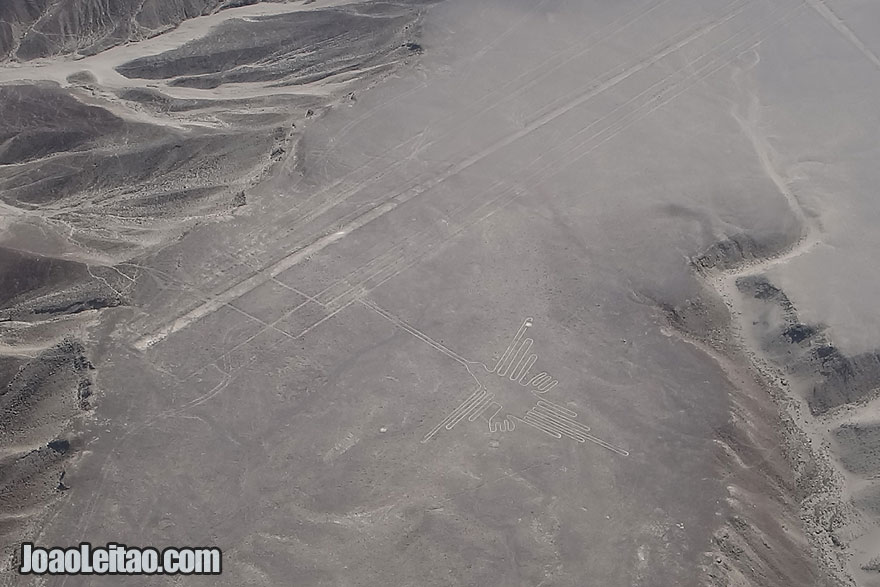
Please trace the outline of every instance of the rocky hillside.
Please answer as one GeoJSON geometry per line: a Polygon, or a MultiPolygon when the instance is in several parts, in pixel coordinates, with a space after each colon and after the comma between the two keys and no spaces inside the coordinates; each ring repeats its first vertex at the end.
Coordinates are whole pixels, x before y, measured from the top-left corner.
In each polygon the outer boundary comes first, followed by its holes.
{"type": "Polygon", "coordinates": [[[6,0],[0,4],[0,58],[24,61],[61,54],[75,53],[91,55],[124,42],[151,37],[175,26],[186,19],[210,13],[226,7],[254,4],[257,0],[6,0]]]}

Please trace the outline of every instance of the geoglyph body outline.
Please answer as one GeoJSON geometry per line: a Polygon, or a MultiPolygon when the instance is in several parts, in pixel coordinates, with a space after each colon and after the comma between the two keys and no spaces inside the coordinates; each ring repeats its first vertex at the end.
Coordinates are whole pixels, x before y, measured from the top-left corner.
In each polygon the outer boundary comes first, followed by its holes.
{"type": "Polygon", "coordinates": [[[525,335],[534,322],[531,317],[526,318],[502,355],[491,369],[482,362],[468,360],[372,302],[362,298],[360,302],[417,338],[464,366],[476,383],[476,387],[471,394],[425,435],[420,442],[427,443],[442,430],[451,430],[465,419],[472,423],[481,417],[486,420],[489,432],[513,432],[518,422],[536,429],[557,439],[566,437],[581,443],[592,442],[622,456],[628,456],[629,452],[590,434],[590,428],[578,422],[576,412],[547,399],[546,394],[558,385],[559,381],[544,371],[531,376],[532,370],[539,356],[531,351],[535,341],[525,335]],[[483,384],[477,374],[482,372],[487,375],[494,375],[514,385],[525,388],[521,391],[535,396],[535,405],[521,415],[506,413],[500,399],[483,384]]]}

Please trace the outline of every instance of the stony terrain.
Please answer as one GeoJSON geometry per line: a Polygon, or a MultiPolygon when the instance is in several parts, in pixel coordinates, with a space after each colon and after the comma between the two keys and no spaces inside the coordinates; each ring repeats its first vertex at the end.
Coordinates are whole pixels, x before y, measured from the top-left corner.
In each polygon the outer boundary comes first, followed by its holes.
{"type": "Polygon", "coordinates": [[[100,0],[69,0],[61,2],[46,0],[11,0],[0,5],[0,56],[23,61],[73,53],[91,55],[124,42],[147,38],[164,32],[185,20],[236,5],[256,4],[255,0],[234,1],[222,0],[123,0],[111,2],[100,0]]]}

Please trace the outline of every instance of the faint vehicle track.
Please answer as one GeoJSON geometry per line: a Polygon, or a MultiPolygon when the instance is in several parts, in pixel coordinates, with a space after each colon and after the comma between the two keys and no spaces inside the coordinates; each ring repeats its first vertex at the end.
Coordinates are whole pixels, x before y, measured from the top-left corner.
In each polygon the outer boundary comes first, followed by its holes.
{"type": "MultiPolygon", "coordinates": [[[[782,17],[762,28],[700,67],[659,94],[660,98],[653,96],[631,113],[593,133],[575,145],[573,151],[540,167],[521,181],[528,181],[549,173],[557,173],[585,156],[630,126],[668,103],[706,77],[718,71],[739,55],[757,45],[765,34],[794,14],[795,8],[784,13],[782,17]]],[[[523,194],[522,188],[506,187],[501,194],[486,202],[479,203],[478,207],[438,237],[425,238],[426,232],[437,229],[434,225],[412,237],[409,244],[420,243],[419,252],[402,258],[397,248],[386,252],[378,263],[381,269],[368,275],[378,281],[370,286],[375,288],[427,255],[437,251],[440,246],[469,226],[490,216],[523,194]]],[[[108,476],[106,464],[102,467],[99,487],[92,496],[84,510],[78,526],[83,535],[88,527],[102,497],[108,476]]],[[[191,407],[208,401],[224,391],[230,380],[224,377],[223,382],[186,405],[150,418],[148,426],[162,418],[181,414],[191,407]]],[[[255,337],[250,337],[224,353],[224,357],[251,341],[255,337]]],[[[336,305],[344,298],[334,294],[328,301],[336,305]]],[[[351,290],[361,293],[365,290],[364,285],[355,285],[351,290]]],[[[355,295],[345,305],[333,310],[334,313],[360,297],[355,295]]],[[[703,55],[687,65],[689,67],[703,59],[703,55]]],[[[221,357],[208,365],[220,364],[221,357]]],[[[569,149],[573,146],[567,142],[562,146],[569,149]]],[[[532,162],[532,166],[542,158],[538,157],[532,162]]],[[[492,187],[503,187],[503,181],[492,187]]],[[[577,132],[569,141],[581,135],[577,132]]],[[[668,82],[672,75],[661,81],[668,82]]],[[[655,92],[656,86],[648,89],[655,92]]],[[[678,69],[674,75],[683,71],[678,69]]],[[[363,266],[355,270],[361,271],[363,266]]],[[[338,287],[338,283],[330,287],[338,287]]]]}
{"type": "MultiPolygon", "coordinates": [[[[363,212],[356,212],[351,219],[343,219],[341,227],[333,233],[323,235],[219,294],[210,302],[195,308],[151,334],[143,336],[135,342],[135,347],[143,350],[220,308],[228,302],[239,297],[268,280],[280,274],[366,224],[456,175],[503,148],[526,136],[587,101],[656,63],[695,40],[705,35],[742,12],[746,3],[740,3],[735,9],[716,21],[663,48],[603,82],[593,87],[540,117],[525,127],[506,136],[428,180],[419,181],[413,186],[391,196],[383,203],[363,212]]],[[[315,220],[352,194],[360,190],[363,186],[357,186],[353,190],[348,190],[315,210],[299,218],[288,231],[315,220]]]]}
{"type": "MultiPolygon", "coordinates": [[[[300,338],[361,298],[371,290],[376,288],[417,263],[426,256],[438,252],[442,245],[476,222],[481,222],[523,195],[522,189],[508,187],[493,199],[483,202],[467,216],[468,221],[458,222],[442,234],[443,238],[430,237],[437,224],[417,233],[414,237],[429,237],[420,243],[423,247],[405,256],[400,253],[400,247],[414,244],[406,241],[360,267],[356,272],[381,259],[387,263],[354,284],[342,279],[309,299],[326,309],[316,321],[311,323],[299,333],[288,333],[291,337],[300,338]],[[327,296],[337,288],[347,286],[345,290],[332,296],[327,296]]],[[[745,39],[723,54],[726,59],[716,58],[698,69],[692,69],[693,62],[686,65],[681,69],[691,71],[687,77],[669,88],[676,91],[658,101],[650,100],[634,112],[630,118],[610,127],[612,132],[582,152],[577,152],[600,134],[595,134],[575,146],[564,143],[558,146],[574,157],[555,159],[533,172],[524,181],[533,180],[550,172],[555,174],[588,154],[630,126],[674,99],[702,79],[720,70],[737,57],[753,49],[759,43],[762,36],[792,16],[797,11],[797,7],[783,13],[781,17],[745,39]],[[688,85],[681,87],[682,81],[691,81],[688,85]]],[[[219,358],[195,369],[189,376],[196,374],[246,345],[263,333],[265,327],[221,354],[219,358]]],[[[294,309],[284,313],[266,326],[273,328],[298,310],[294,309]]],[[[491,188],[503,186],[505,182],[501,181],[491,188]]],[[[652,88],[643,93],[653,93],[652,88]]]]}
{"type": "Polygon", "coordinates": [[[802,0],[812,8],[831,26],[840,33],[843,37],[863,54],[872,64],[876,68],[880,71],[880,59],[854,32],[834,11],[830,9],[824,0],[802,0]]]}

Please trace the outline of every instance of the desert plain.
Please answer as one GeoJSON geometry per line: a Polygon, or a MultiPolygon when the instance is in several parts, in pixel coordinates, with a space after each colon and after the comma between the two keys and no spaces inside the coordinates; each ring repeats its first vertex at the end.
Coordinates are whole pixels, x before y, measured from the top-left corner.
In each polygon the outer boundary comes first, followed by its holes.
{"type": "Polygon", "coordinates": [[[0,529],[4,585],[583,586],[880,586],[880,313],[876,313],[880,154],[880,5],[862,0],[436,0],[268,2],[10,2],[0,6],[0,207],[0,352],[0,529]],[[24,539],[47,545],[105,544],[218,546],[224,551],[223,575],[207,577],[25,577],[15,573],[18,546],[24,539]]]}

